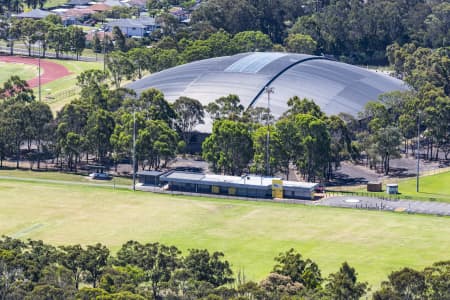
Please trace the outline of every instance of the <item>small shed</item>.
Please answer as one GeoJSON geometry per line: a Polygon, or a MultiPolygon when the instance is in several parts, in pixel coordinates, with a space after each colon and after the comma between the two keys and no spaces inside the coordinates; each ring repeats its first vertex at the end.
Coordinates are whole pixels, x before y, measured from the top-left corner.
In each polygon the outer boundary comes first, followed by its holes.
{"type": "Polygon", "coordinates": [[[382,190],[382,183],[380,182],[368,182],[367,185],[367,191],[370,192],[381,192],[382,190]]]}
{"type": "Polygon", "coordinates": [[[398,194],[398,184],[387,184],[386,187],[386,193],[389,194],[398,194]]]}
{"type": "Polygon", "coordinates": [[[158,171],[140,171],[138,172],[137,172],[139,183],[143,184],[144,185],[159,186],[160,182],[160,176],[164,174],[166,172],[158,171]]]}

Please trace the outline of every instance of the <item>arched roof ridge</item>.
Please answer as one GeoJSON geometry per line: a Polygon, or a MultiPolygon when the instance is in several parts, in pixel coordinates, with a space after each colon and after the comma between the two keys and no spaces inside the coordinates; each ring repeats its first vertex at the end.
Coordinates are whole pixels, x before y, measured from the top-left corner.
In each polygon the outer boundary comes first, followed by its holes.
{"type": "Polygon", "coordinates": [[[327,58],[322,56],[311,56],[313,57],[309,57],[301,59],[290,64],[274,75],[260,90],[251,101],[248,106],[247,109],[251,108],[253,105],[264,92],[266,88],[267,88],[277,79],[287,71],[292,68],[302,63],[313,60],[331,60],[327,58]]]}

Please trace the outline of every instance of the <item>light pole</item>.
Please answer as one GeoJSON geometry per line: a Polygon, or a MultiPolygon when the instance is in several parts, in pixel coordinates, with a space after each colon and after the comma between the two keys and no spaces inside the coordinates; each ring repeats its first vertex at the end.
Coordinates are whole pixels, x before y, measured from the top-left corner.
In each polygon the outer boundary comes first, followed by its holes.
{"type": "Polygon", "coordinates": [[[135,112],[136,112],[134,104],[133,105],[133,146],[132,161],[133,167],[132,165],[133,179],[133,191],[135,191],[136,177],[136,121],[135,112]]]}
{"type": "Polygon", "coordinates": [[[41,40],[39,40],[39,45],[38,62],[38,88],[39,102],[41,102],[41,40]]]}
{"type": "Polygon", "coordinates": [[[42,41],[42,37],[43,33],[39,31],[37,32],[36,33],[37,41],[39,46],[38,55],[38,95],[39,103],[41,100],[41,53],[42,41]]]}
{"type": "Polygon", "coordinates": [[[106,70],[106,58],[107,60],[106,53],[106,32],[103,32],[103,71],[105,74],[106,70]]]}
{"type": "Polygon", "coordinates": [[[417,155],[417,163],[416,180],[416,192],[419,192],[419,180],[420,162],[420,116],[421,112],[419,109],[418,113],[417,124],[417,151],[416,149],[417,155]]]}
{"type": "Polygon", "coordinates": [[[272,87],[267,86],[265,87],[265,91],[267,94],[267,117],[266,121],[267,127],[266,148],[266,171],[268,177],[270,174],[270,121],[269,123],[270,115],[270,94],[274,93],[274,88],[272,87]]]}

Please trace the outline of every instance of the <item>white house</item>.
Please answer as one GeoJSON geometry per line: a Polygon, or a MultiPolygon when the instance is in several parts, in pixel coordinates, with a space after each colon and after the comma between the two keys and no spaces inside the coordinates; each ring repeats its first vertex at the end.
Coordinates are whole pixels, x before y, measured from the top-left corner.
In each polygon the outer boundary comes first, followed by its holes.
{"type": "Polygon", "coordinates": [[[104,28],[108,31],[112,31],[114,27],[118,27],[124,35],[129,37],[134,36],[139,37],[143,37],[148,35],[159,27],[156,22],[155,18],[149,17],[142,17],[135,19],[119,19],[109,22],[104,28]]]}

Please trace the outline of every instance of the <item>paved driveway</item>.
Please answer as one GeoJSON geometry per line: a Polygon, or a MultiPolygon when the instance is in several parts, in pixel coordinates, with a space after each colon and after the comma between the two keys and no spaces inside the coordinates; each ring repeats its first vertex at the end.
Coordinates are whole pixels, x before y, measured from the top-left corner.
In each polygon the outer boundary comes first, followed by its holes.
{"type": "Polygon", "coordinates": [[[314,202],[317,205],[363,209],[369,209],[405,212],[438,215],[443,215],[450,216],[450,203],[414,201],[406,200],[385,200],[376,198],[348,195],[350,196],[339,196],[324,198],[318,201],[314,202]]]}

